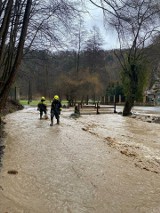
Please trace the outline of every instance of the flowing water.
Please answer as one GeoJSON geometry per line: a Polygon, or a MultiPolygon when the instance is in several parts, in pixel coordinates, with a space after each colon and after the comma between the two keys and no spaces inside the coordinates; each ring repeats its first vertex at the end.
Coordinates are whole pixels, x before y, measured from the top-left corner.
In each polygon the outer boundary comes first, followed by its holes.
{"type": "Polygon", "coordinates": [[[72,112],[66,109],[62,112],[60,125],[49,126],[50,120],[39,120],[39,115],[35,108],[30,108],[7,115],[5,129],[7,135],[4,142],[5,148],[0,175],[0,213],[105,213],[160,213],[160,124],[149,123],[126,117],[116,114],[90,115],[84,115],[77,119],[70,118],[72,112]]]}

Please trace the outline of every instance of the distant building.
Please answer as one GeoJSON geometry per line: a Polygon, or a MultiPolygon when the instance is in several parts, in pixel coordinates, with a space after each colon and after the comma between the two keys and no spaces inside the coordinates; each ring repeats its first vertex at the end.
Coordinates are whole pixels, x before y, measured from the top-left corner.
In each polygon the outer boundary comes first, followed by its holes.
{"type": "Polygon", "coordinates": [[[155,105],[160,105],[160,78],[157,78],[157,79],[151,88],[151,89],[146,91],[146,94],[147,102],[152,103],[155,105]]]}

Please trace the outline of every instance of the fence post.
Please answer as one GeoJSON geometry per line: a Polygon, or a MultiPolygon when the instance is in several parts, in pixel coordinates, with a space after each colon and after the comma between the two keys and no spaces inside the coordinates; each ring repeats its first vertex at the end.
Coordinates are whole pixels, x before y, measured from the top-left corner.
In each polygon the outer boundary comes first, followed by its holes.
{"type": "Polygon", "coordinates": [[[117,113],[116,108],[116,100],[114,103],[114,113],[117,113]]]}
{"type": "Polygon", "coordinates": [[[17,87],[15,87],[15,91],[14,98],[15,102],[17,99],[17,87]]]}
{"type": "Polygon", "coordinates": [[[99,106],[97,101],[97,107],[96,105],[97,110],[96,114],[99,114],[99,106]]]}
{"type": "Polygon", "coordinates": [[[87,106],[88,104],[89,98],[87,94],[86,103],[87,106]]]}
{"type": "Polygon", "coordinates": [[[77,106],[76,104],[75,107],[74,113],[76,114],[80,114],[80,106],[79,102],[77,106]]]}
{"type": "Polygon", "coordinates": [[[113,96],[114,102],[115,104],[116,101],[116,96],[115,95],[113,96]]]}
{"type": "Polygon", "coordinates": [[[108,96],[108,103],[110,103],[110,96],[108,96]]]}
{"type": "Polygon", "coordinates": [[[119,95],[119,102],[121,105],[121,95],[119,95]]]}

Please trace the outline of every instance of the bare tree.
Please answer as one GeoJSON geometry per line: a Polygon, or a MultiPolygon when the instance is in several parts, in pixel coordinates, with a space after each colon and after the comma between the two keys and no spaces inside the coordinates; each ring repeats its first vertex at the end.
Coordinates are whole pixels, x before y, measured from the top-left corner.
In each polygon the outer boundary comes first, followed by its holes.
{"type": "Polygon", "coordinates": [[[20,66],[23,55],[32,47],[42,49],[52,49],[58,46],[63,46],[61,41],[66,37],[67,31],[70,32],[71,28],[71,20],[77,16],[79,12],[74,6],[74,2],[66,0],[45,0],[41,1],[33,0],[25,0],[21,1],[17,0],[5,0],[0,2],[0,110],[2,109],[5,103],[10,90],[11,86],[15,80],[18,71],[20,66]]]}
{"type": "Polygon", "coordinates": [[[3,6],[3,10],[1,11],[0,30],[0,63],[1,67],[0,72],[1,76],[0,77],[1,81],[0,94],[0,108],[1,110],[4,105],[6,100],[11,86],[13,83],[23,55],[23,49],[29,23],[29,18],[31,10],[32,2],[32,0],[28,0],[21,2],[17,0],[16,1],[10,0],[6,1],[3,1],[2,6],[3,6]]]}
{"type": "Polygon", "coordinates": [[[145,47],[150,43],[152,36],[156,34],[159,29],[159,23],[160,5],[158,1],[154,0],[100,0],[98,1],[90,0],[93,4],[102,9],[103,9],[104,15],[105,24],[109,23],[117,31],[119,40],[120,48],[120,55],[115,51],[116,56],[117,56],[122,68],[122,73],[123,77],[122,79],[123,83],[126,93],[126,101],[123,112],[123,115],[129,115],[134,104],[135,100],[137,100],[143,92],[145,81],[145,77],[147,76],[146,67],[146,63],[147,59],[144,53],[145,47]]]}
{"type": "Polygon", "coordinates": [[[90,72],[96,72],[98,69],[98,65],[104,63],[104,56],[101,55],[102,51],[101,45],[102,47],[103,41],[102,36],[101,36],[99,28],[97,26],[93,26],[92,30],[90,31],[90,35],[89,35],[87,40],[85,44],[85,51],[87,63],[89,68],[90,72]]]}
{"type": "Polygon", "coordinates": [[[32,46],[32,49],[47,49],[52,51],[56,49],[67,47],[68,46],[64,43],[67,43],[68,39],[68,34],[72,34],[71,33],[74,27],[74,23],[80,16],[78,5],[76,5],[74,1],[66,0],[42,0],[44,1],[38,0],[40,1],[36,1],[36,5],[33,7],[32,14],[30,21],[30,26],[29,24],[27,39],[26,43],[26,47],[28,47],[32,46]]]}
{"type": "Polygon", "coordinates": [[[71,50],[72,48],[74,52],[75,50],[75,65],[77,73],[79,72],[80,64],[80,55],[83,50],[86,38],[87,38],[87,32],[84,26],[84,22],[80,17],[80,21],[79,19],[78,24],[76,24],[74,28],[75,28],[74,30],[75,32],[71,40],[71,50]]]}

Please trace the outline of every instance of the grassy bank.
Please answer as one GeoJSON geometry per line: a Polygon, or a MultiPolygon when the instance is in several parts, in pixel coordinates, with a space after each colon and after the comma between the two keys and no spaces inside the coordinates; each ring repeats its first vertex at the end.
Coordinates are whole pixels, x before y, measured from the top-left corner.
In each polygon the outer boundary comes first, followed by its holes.
{"type": "MultiPolygon", "coordinates": [[[[31,106],[36,107],[40,101],[41,100],[32,100],[32,101],[28,103],[28,100],[21,100],[19,101],[21,105],[26,106],[31,106]]],[[[68,105],[68,101],[66,100],[62,100],[61,102],[63,107],[63,105],[67,105],[66,106],[68,105]]],[[[45,103],[48,107],[49,106],[51,105],[51,101],[50,100],[46,100],[45,103]]]]}

